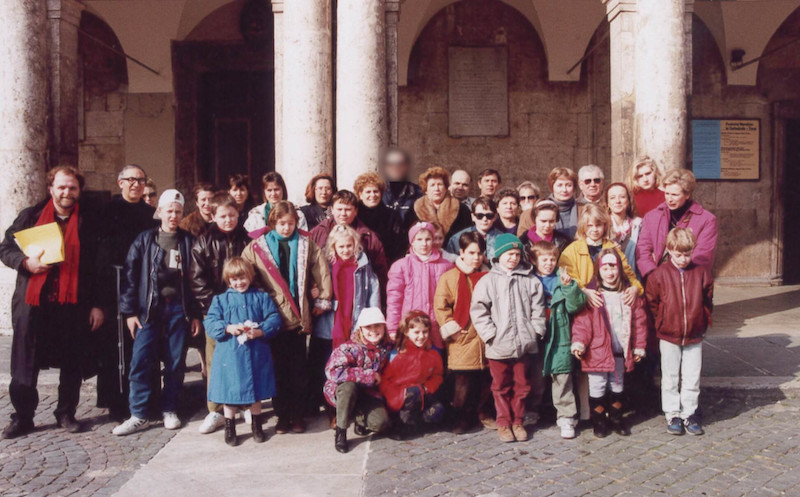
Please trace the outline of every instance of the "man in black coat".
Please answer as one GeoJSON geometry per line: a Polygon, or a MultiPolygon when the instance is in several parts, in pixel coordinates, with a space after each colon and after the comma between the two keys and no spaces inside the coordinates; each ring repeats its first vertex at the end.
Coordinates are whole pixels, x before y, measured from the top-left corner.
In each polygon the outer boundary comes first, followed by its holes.
{"type": "Polygon", "coordinates": [[[407,179],[411,168],[411,156],[404,150],[395,148],[389,150],[384,154],[380,169],[387,184],[387,188],[382,197],[383,203],[399,214],[402,223],[407,226],[409,214],[413,214],[413,203],[424,194],[419,186],[407,179]]]}
{"type": "MultiPolygon", "coordinates": [[[[104,309],[108,317],[104,329],[98,338],[97,347],[98,370],[97,379],[97,407],[108,408],[111,419],[121,421],[128,418],[128,394],[129,384],[127,374],[129,370],[133,344],[133,340],[127,330],[122,332],[124,369],[121,374],[119,368],[120,360],[119,339],[116,320],[111,318],[117,314],[116,289],[116,273],[113,265],[123,266],[129,249],[138,234],[157,225],[154,215],[155,209],[144,201],[143,195],[148,175],[140,165],[128,164],[119,172],[117,181],[121,194],[114,196],[104,208],[100,237],[107,259],[100,262],[99,275],[104,288],[102,293],[104,309]]],[[[154,384],[160,382],[160,376],[154,371],[154,384]]]]}
{"type": "Polygon", "coordinates": [[[84,183],[83,176],[72,166],[59,166],[49,171],[47,179],[49,198],[32,207],[23,210],[8,230],[0,246],[0,261],[18,272],[12,303],[12,317],[13,335],[9,395],[15,411],[10,424],[2,431],[2,438],[14,438],[31,432],[34,428],[33,420],[38,401],[37,383],[39,371],[51,367],[60,369],[57,407],[55,413],[57,424],[70,432],[79,432],[81,427],[75,418],[82,380],[93,374],[90,357],[90,332],[100,328],[105,320],[99,301],[96,275],[98,251],[97,223],[88,207],[82,210],[79,200],[84,183]],[[65,261],[51,265],[42,263],[39,255],[26,256],[15,242],[14,234],[21,230],[53,222],[57,223],[64,238],[65,261]]]}

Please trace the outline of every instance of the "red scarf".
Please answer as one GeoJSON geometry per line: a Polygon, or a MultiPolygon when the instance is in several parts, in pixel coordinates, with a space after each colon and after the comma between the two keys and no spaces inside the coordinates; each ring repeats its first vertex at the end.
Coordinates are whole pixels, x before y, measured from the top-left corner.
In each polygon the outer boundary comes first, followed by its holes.
{"type": "MultiPolygon", "coordinates": [[[[58,304],[76,304],[78,300],[78,288],[80,253],[80,241],[78,233],[79,206],[77,203],[67,222],[64,234],[65,259],[58,267],[59,274],[58,279],[58,304]]],[[[49,271],[31,275],[27,288],[25,300],[28,305],[39,306],[42,291],[46,283],[49,271]]],[[[47,202],[35,225],[38,226],[55,222],[55,208],[52,200],[47,202]]]]}
{"type": "Polygon", "coordinates": [[[472,294],[472,289],[486,272],[476,271],[470,274],[466,274],[462,271],[459,271],[459,275],[453,317],[455,322],[458,323],[462,330],[466,330],[470,320],[470,309],[472,294]],[[471,287],[468,283],[468,279],[471,284],[471,287]]]}
{"type": "Polygon", "coordinates": [[[353,259],[344,261],[338,258],[332,267],[332,277],[334,289],[334,294],[337,304],[334,316],[334,321],[331,335],[333,342],[333,348],[336,349],[340,345],[350,340],[353,319],[355,284],[354,274],[357,267],[357,262],[353,259]]]}

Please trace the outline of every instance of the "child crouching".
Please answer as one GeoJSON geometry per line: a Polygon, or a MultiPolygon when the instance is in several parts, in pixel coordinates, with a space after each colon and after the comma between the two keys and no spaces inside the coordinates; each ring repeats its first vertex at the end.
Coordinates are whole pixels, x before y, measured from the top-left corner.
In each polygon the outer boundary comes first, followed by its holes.
{"type": "Polygon", "coordinates": [[[216,341],[208,391],[208,400],[222,405],[225,419],[225,442],[233,447],[238,444],[235,426],[235,418],[238,408],[249,408],[252,415],[251,425],[254,442],[261,443],[267,439],[262,429],[261,400],[273,397],[275,393],[275,380],[270,346],[268,342],[278,334],[282,321],[277,308],[269,295],[250,287],[254,274],[253,266],[238,256],[225,261],[222,277],[230,286],[226,292],[214,297],[204,322],[207,335],[216,341]]]}
{"type": "Polygon", "coordinates": [[[324,387],[325,398],[336,410],[335,449],[342,453],[348,452],[347,429],[351,421],[355,420],[355,433],[362,436],[371,431],[377,433],[385,431],[389,425],[389,418],[380,393],[377,387],[381,382],[380,372],[387,362],[389,353],[385,318],[379,308],[366,308],[360,313],[352,339],[333,350],[325,370],[327,380],[324,387]]]}
{"type": "Polygon", "coordinates": [[[602,438],[609,434],[609,422],[616,433],[627,437],[630,433],[623,420],[623,382],[624,374],[633,370],[634,362],[639,362],[645,355],[647,332],[647,321],[644,298],[637,296],[632,305],[624,304],[624,294],[629,282],[622,275],[623,262],[616,248],[605,248],[598,254],[595,275],[599,286],[597,293],[603,301],[600,307],[586,307],[574,320],[572,331],[572,352],[581,362],[582,371],[588,374],[590,413],[595,436],[602,438]],[[609,401],[607,391],[610,387],[611,392],[609,401]]]}

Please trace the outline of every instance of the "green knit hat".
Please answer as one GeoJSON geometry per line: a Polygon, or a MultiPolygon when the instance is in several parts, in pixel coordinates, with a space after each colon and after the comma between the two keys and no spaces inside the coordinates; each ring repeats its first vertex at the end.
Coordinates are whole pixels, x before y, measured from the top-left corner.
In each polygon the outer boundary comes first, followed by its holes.
{"type": "Polygon", "coordinates": [[[523,245],[521,241],[518,237],[508,233],[504,233],[496,237],[495,242],[495,258],[499,258],[504,253],[510,250],[516,249],[521,250],[523,249],[523,245]]]}

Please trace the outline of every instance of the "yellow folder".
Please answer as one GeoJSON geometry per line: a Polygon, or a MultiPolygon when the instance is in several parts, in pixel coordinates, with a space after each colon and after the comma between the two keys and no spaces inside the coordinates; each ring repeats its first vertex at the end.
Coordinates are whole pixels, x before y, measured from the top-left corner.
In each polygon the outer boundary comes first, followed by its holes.
{"type": "Polygon", "coordinates": [[[61,230],[56,222],[53,222],[20,231],[14,234],[17,243],[25,255],[29,257],[34,257],[44,252],[40,259],[43,264],[54,264],[64,261],[64,242],[61,230]]]}

